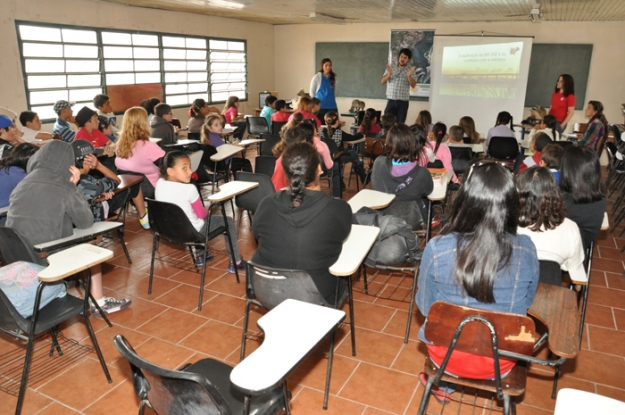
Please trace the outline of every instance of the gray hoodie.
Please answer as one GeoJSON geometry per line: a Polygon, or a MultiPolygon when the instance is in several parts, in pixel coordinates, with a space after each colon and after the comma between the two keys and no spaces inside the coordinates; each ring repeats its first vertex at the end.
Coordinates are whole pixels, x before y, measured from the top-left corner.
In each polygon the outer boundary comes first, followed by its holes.
{"type": "Polygon", "coordinates": [[[162,117],[154,116],[151,121],[150,125],[151,129],[150,137],[161,138],[162,140],[158,145],[162,147],[166,145],[175,144],[178,139],[177,135],[172,124],[171,124],[162,117]]]}
{"type": "Polygon", "coordinates": [[[88,228],[95,222],[88,204],[82,193],[70,180],[71,174],[68,168],[74,164],[74,154],[70,144],[56,140],[52,140],[31,157],[27,166],[27,175],[12,192],[10,198],[10,203],[6,225],[16,230],[25,237],[34,245],[65,237],[70,236],[74,225],[78,228],[88,228]]]}

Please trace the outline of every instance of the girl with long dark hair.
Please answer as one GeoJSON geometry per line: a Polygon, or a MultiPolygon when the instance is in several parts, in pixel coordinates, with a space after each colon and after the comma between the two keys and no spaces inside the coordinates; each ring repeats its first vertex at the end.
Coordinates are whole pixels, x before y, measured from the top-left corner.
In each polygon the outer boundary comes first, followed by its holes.
{"type": "Polygon", "coordinates": [[[512,137],[516,139],[516,135],[513,128],[513,118],[511,114],[507,111],[503,111],[498,114],[495,126],[488,131],[485,145],[487,151],[492,137],[512,137]]]}
{"type": "Polygon", "coordinates": [[[310,95],[320,100],[320,109],[317,113],[317,116],[323,124],[325,115],[329,111],[334,111],[338,112],[338,107],[336,101],[335,95],[337,84],[337,76],[332,70],[332,61],[328,58],[324,58],[321,62],[318,71],[312,78],[310,86],[310,95]]]}
{"type": "Polygon", "coordinates": [[[551,100],[551,105],[547,114],[555,116],[558,123],[557,129],[561,133],[565,130],[569,121],[573,116],[576,103],[576,99],[574,93],[574,81],[572,76],[568,74],[561,74],[558,78],[551,100]]]}
{"type": "Polygon", "coordinates": [[[589,101],[585,111],[585,115],[589,120],[586,130],[579,143],[585,145],[597,152],[608,137],[609,129],[608,123],[603,113],[604,108],[602,103],[598,101],[593,101],[589,101]]]}

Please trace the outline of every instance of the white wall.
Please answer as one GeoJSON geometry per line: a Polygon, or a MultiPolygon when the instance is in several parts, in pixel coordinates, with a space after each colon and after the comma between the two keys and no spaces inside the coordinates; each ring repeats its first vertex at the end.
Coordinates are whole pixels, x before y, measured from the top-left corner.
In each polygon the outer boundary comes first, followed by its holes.
{"type": "MultiPolygon", "coordinates": [[[[624,123],[620,105],[625,101],[625,82],[623,82],[623,73],[625,66],[625,54],[622,42],[625,37],[625,24],[621,22],[544,22],[539,24],[527,23],[410,23],[353,24],[339,25],[327,24],[275,26],[275,87],[282,96],[292,97],[302,88],[307,91],[315,67],[319,64],[315,60],[315,42],[389,42],[391,29],[434,29],[439,34],[453,34],[484,31],[512,35],[534,36],[534,43],[589,43],[594,44],[586,96],[586,100],[599,100],[604,104],[606,117],[610,123],[624,123]]],[[[429,109],[429,102],[410,101],[408,122],[414,121],[420,110],[429,109]]],[[[383,110],[386,104],[385,100],[364,99],[367,106],[383,110]]],[[[339,111],[347,111],[351,104],[352,98],[338,98],[339,111]]],[[[583,111],[577,111],[569,126],[576,122],[585,122],[583,111]]],[[[385,67],[385,62],[379,62],[379,73],[381,78],[385,67]]],[[[338,73],[339,78],[350,74],[338,73]]],[[[525,116],[530,115],[526,108],[525,116]]],[[[493,125],[496,117],[496,113],[493,117],[493,125]]]]}
{"type": "MultiPolygon", "coordinates": [[[[86,0],[2,0],[2,13],[0,17],[0,93],[0,106],[11,108],[18,113],[26,109],[26,99],[15,25],[15,20],[20,20],[81,26],[99,27],[180,34],[222,37],[247,40],[248,66],[248,93],[249,101],[241,104],[241,110],[249,115],[258,104],[258,93],[265,90],[274,90],[274,29],[272,25],[203,15],[133,7],[109,3],[86,0]]],[[[185,125],[188,118],[185,109],[176,109],[174,114],[185,125]]],[[[51,124],[44,126],[44,130],[51,130],[51,124]]]]}

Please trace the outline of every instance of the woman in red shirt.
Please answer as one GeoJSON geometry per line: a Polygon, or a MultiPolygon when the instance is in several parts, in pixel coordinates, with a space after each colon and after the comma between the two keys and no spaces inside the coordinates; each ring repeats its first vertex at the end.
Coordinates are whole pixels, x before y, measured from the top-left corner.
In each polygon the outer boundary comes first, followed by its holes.
{"type": "Polygon", "coordinates": [[[574,92],[574,82],[572,76],[568,74],[560,75],[556,84],[555,90],[552,95],[551,104],[548,114],[555,116],[558,123],[557,128],[561,135],[566,128],[568,123],[568,122],[573,116],[576,103],[574,92]]]}

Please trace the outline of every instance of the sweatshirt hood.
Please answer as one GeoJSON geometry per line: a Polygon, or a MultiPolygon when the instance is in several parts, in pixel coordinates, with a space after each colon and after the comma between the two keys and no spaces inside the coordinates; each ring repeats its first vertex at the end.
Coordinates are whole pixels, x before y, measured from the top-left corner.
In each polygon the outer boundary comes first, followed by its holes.
{"type": "Polygon", "coordinates": [[[30,173],[36,170],[41,169],[46,170],[55,175],[69,178],[70,176],[69,167],[74,165],[74,153],[71,145],[59,140],[50,140],[50,142],[46,144],[31,157],[27,165],[27,172],[30,173]]]}
{"type": "Polygon", "coordinates": [[[151,121],[150,126],[153,128],[162,125],[168,124],[168,121],[167,121],[163,118],[162,117],[154,116],[151,121]]]}
{"type": "Polygon", "coordinates": [[[306,226],[316,218],[332,199],[320,191],[312,191],[306,190],[304,196],[303,202],[298,208],[291,208],[292,203],[290,197],[290,192],[286,191],[282,191],[276,194],[275,198],[278,214],[285,219],[288,223],[297,228],[306,226]]]}

